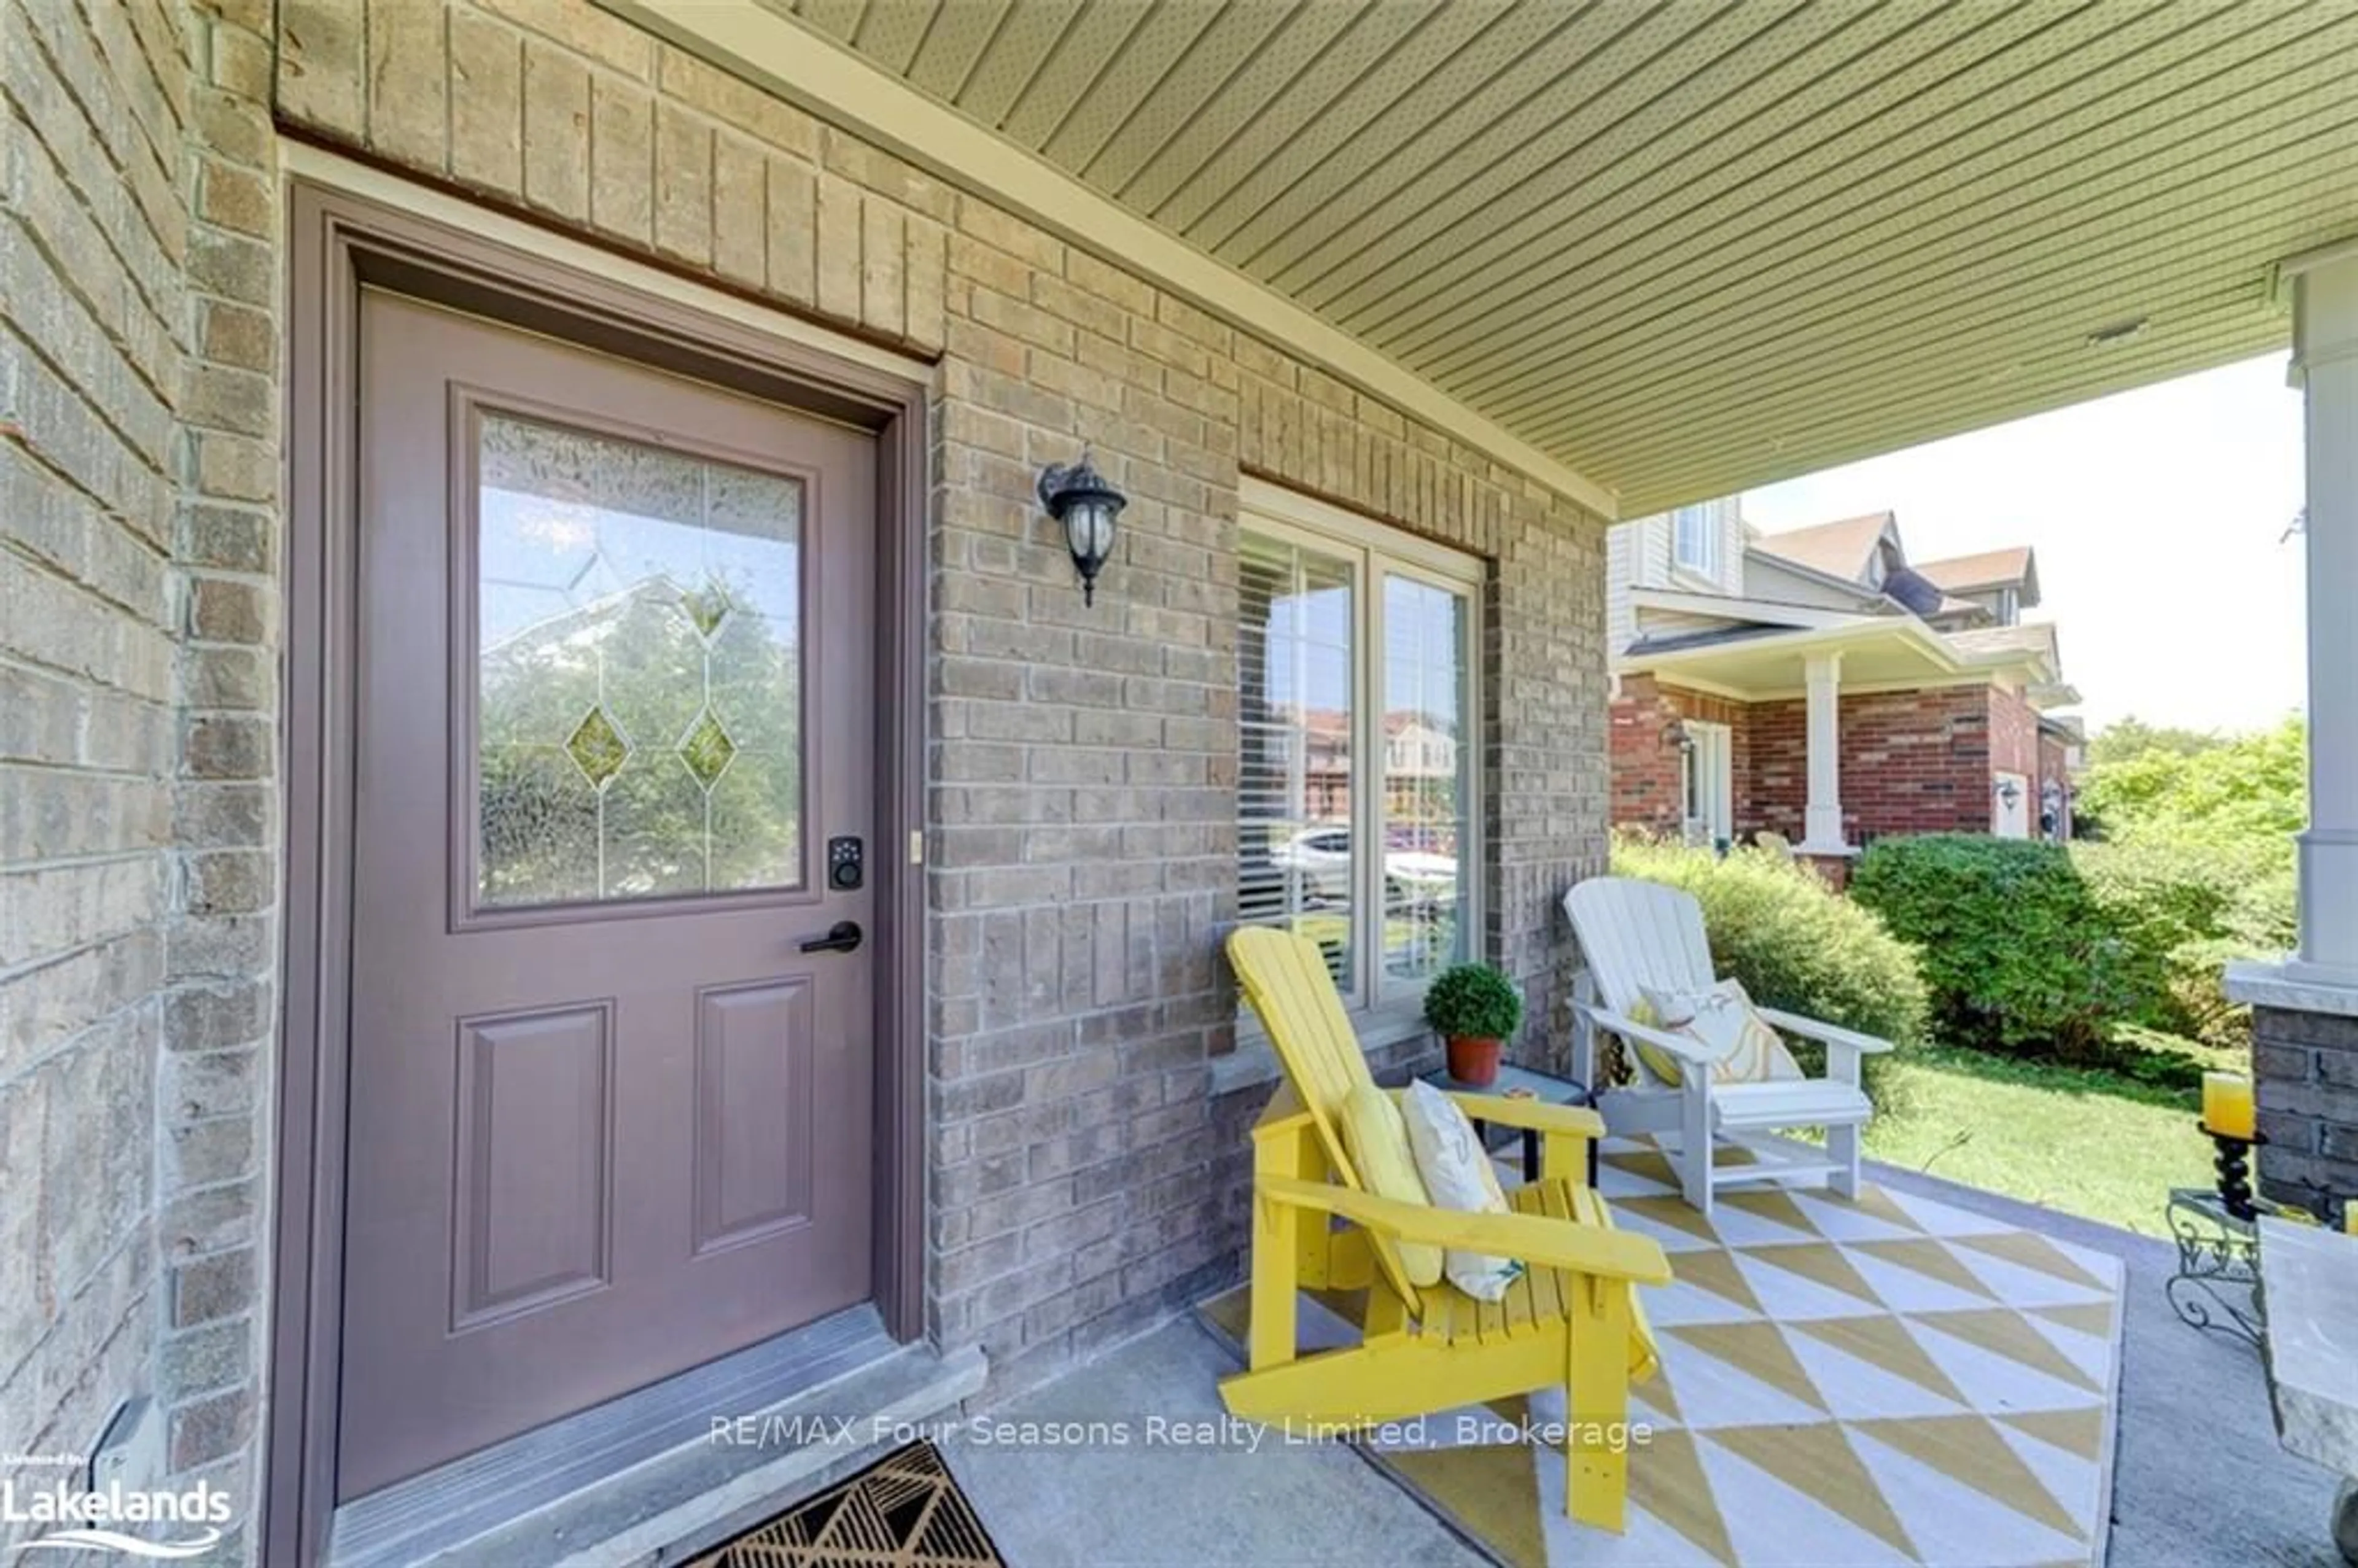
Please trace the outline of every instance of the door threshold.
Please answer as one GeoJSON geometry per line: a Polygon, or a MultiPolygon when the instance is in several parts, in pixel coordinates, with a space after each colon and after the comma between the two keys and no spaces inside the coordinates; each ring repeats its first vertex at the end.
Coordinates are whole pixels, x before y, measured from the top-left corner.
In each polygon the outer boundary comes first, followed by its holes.
{"type": "Polygon", "coordinates": [[[604,1568],[676,1563],[777,1511],[888,1442],[895,1425],[941,1417],[981,1388],[987,1366],[978,1349],[944,1356],[926,1346],[893,1343],[872,1305],[863,1304],[469,1455],[337,1509],[325,1568],[384,1568],[421,1563],[450,1568],[577,1560],[604,1568]]]}

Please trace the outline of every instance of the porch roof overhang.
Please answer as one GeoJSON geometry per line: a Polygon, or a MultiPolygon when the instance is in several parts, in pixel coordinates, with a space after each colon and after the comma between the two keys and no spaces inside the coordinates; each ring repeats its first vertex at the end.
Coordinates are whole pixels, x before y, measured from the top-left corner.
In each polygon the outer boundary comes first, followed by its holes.
{"type": "Polygon", "coordinates": [[[1621,674],[1650,673],[1665,682],[1746,702],[1802,697],[1807,666],[1813,655],[1840,654],[1839,684],[1844,691],[1893,690],[1947,685],[2001,683],[2032,697],[2042,691],[2058,699],[2076,700],[2077,693],[2052,684],[2052,672],[2036,655],[2006,653],[1974,654],[1958,651],[1945,638],[1912,617],[1850,618],[1845,623],[1790,630],[1771,629],[1664,647],[1634,646],[1616,662],[1621,674]]]}
{"type": "Polygon", "coordinates": [[[1511,4],[1110,5],[1041,0],[600,0],[659,32],[1127,266],[1600,508],[1635,516],[2285,346],[2289,331],[2273,287],[2277,261],[2358,231],[2358,8],[2260,0],[2245,5],[1918,4],[1815,5],[1794,0],[1643,7],[1532,0],[1511,4]]]}
{"type": "MultiPolygon", "coordinates": [[[[1826,628],[1854,624],[1863,618],[1860,612],[1817,606],[1795,604],[1748,597],[1739,599],[1724,594],[1638,586],[1630,589],[1631,603],[1639,610],[1659,610],[1691,615],[1722,617],[1775,626],[1826,628]]],[[[1868,608],[1874,597],[1860,589],[1856,597],[1862,610],[1868,608]]]]}

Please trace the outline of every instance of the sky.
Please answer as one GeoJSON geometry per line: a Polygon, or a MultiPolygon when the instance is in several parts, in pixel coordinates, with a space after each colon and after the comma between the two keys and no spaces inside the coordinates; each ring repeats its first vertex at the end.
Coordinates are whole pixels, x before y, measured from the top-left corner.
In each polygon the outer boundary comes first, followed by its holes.
{"type": "Polygon", "coordinates": [[[2079,708],[2093,730],[2131,713],[2149,723],[2231,730],[2266,727],[2302,705],[2305,687],[2301,538],[2283,537],[2303,502],[2301,396],[2286,385],[2286,356],[2278,353],[1745,492],[1742,514],[1764,534],[1891,509],[1910,560],[1924,561],[2017,544],[2034,546],[2042,602],[2024,618],[2055,622],[2065,676],[2083,696],[2079,708]]]}

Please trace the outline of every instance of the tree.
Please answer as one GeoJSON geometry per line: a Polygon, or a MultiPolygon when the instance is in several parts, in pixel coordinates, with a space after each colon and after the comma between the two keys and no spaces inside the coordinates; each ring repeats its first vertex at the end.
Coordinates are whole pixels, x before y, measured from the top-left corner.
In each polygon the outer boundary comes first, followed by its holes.
{"type": "MultiPolygon", "coordinates": [[[[2125,749],[2129,736],[2121,736],[2121,749],[2091,747],[2093,763],[2080,786],[2079,805],[2104,824],[2104,837],[2123,841],[2162,837],[2176,842],[2243,846],[2264,838],[2279,841],[2289,854],[2289,837],[2307,822],[2305,724],[2295,716],[2268,730],[2228,737],[2206,736],[2187,746],[2190,731],[2141,730],[2148,743],[2133,752],[2125,749]]],[[[2099,736],[2099,742],[2110,741],[2133,719],[2099,736]]]]}
{"type": "Polygon", "coordinates": [[[2164,955],[2176,1017],[2147,1022],[2222,1044],[2238,1044],[2247,1028],[2247,1016],[2225,999],[2219,979],[2227,961],[2283,951],[2297,939],[2295,838],[2307,820],[2306,727],[2293,717],[2268,730],[2209,739],[2190,751],[2157,743],[2134,753],[2100,761],[2083,779],[2079,800],[2106,842],[2075,845],[2073,861],[2136,945],[2164,955]]]}
{"type": "Polygon", "coordinates": [[[2089,741],[2086,753],[2091,766],[2126,761],[2155,751],[2185,757],[2224,743],[2216,733],[2175,727],[2148,725],[2131,714],[2106,727],[2089,741]]]}

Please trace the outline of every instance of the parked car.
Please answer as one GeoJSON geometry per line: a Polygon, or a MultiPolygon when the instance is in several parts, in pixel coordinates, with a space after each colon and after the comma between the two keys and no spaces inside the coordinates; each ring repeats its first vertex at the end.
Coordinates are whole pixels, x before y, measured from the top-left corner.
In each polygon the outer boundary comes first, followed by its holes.
{"type": "MultiPolygon", "coordinates": [[[[1342,905],[1350,902],[1353,869],[1350,833],[1346,827],[1325,827],[1303,829],[1271,851],[1271,862],[1299,881],[1308,900],[1342,905]]],[[[1413,849],[1386,849],[1384,860],[1384,899],[1387,909],[1405,913],[1422,911],[1454,899],[1458,867],[1454,857],[1413,849]]]]}

